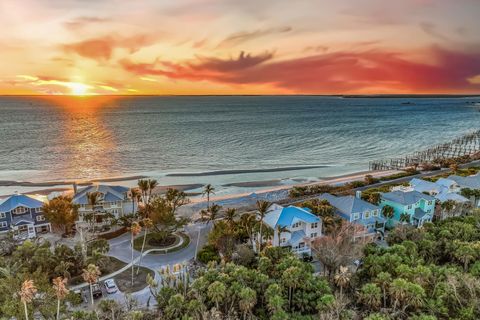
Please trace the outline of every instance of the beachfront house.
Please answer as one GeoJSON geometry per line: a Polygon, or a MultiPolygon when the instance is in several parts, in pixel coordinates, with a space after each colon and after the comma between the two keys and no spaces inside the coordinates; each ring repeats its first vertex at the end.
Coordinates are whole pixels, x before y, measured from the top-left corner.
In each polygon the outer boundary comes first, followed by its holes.
{"type": "Polygon", "coordinates": [[[23,240],[37,237],[37,234],[51,232],[51,225],[45,218],[42,211],[43,202],[30,196],[19,194],[15,194],[11,196],[0,200],[0,233],[5,233],[12,231],[15,238],[23,240]]]}
{"type": "MultiPolygon", "coordinates": [[[[465,177],[454,175],[449,176],[447,179],[454,182],[459,190],[466,189],[476,190],[480,190],[480,173],[477,173],[477,174],[465,177]]],[[[470,199],[472,203],[475,207],[480,207],[480,197],[472,197],[472,199],[470,199]]]]}
{"type": "Polygon", "coordinates": [[[429,195],[416,191],[403,191],[397,190],[386,193],[381,193],[380,207],[382,208],[388,205],[393,208],[394,212],[393,220],[397,223],[409,223],[420,228],[426,222],[431,222],[433,217],[435,206],[435,198],[429,195]]]}
{"type": "Polygon", "coordinates": [[[421,179],[415,178],[410,181],[409,186],[402,186],[392,187],[392,192],[397,190],[406,192],[407,191],[416,191],[427,194],[434,197],[440,203],[442,203],[450,200],[459,203],[467,203],[469,200],[458,193],[460,189],[455,181],[448,179],[442,178],[434,182],[428,181],[421,179]]]}
{"type": "Polygon", "coordinates": [[[272,246],[290,247],[293,252],[299,255],[311,255],[311,249],[309,245],[310,241],[322,236],[322,222],[320,218],[312,213],[307,209],[297,207],[293,206],[283,207],[277,205],[264,217],[264,222],[273,229],[274,236],[272,246]]]}
{"type": "Polygon", "coordinates": [[[102,224],[105,222],[103,218],[108,214],[108,216],[116,218],[120,217],[126,214],[132,213],[133,210],[132,203],[129,197],[129,188],[121,186],[99,185],[93,185],[76,191],[73,198],[73,203],[79,205],[79,220],[83,222],[88,214],[94,214],[96,224],[102,224]],[[98,192],[97,203],[93,206],[89,204],[88,193],[98,192]]]}
{"type": "Polygon", "coordinates": [[[382,215],[380,207],[374,205],[361,199],[361,193],[357,192],[356,196],[336,196],[326,193],[322,194],[319,198],[321,200],[326,200],[335,208],[336,214],[340,216],[343,219],[357,225],[362,226],[356,233],[355,238],[362,238],[365,240],[370,240],[383,239],[386,221],[382,215]]]}

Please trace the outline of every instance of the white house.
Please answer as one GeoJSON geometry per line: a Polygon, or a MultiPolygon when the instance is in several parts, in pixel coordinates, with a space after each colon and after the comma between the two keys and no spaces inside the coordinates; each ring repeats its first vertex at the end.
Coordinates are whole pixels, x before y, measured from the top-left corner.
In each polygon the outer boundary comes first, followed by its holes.
{"type": "Polygon", "coordinates": [[[451,200],[457,202],[461,203],[465,203],[469,201],[468,199],[464,197],[459,194],[461,188],[458,185],[454,180],[442,178],[434,182],[428,181],[421,179],[415,178],[410,181],[409,186],[401,186],[393,187],[391,191],[397,191],[395,190],[406,192],[412,191],[416,191],[422,193],[427,194],[434,197],[441,203],[451,200]]]}
{"type": "Polygon", "coordinates": [[[320,218],[305,209],[293,206],[283,207],[277,205],[264,217],[264,222],[274,230],[273,246],[290,247],[295,254],[311,254],[311,250],[308,241],[322,236],[322,222],[320,218]]]}

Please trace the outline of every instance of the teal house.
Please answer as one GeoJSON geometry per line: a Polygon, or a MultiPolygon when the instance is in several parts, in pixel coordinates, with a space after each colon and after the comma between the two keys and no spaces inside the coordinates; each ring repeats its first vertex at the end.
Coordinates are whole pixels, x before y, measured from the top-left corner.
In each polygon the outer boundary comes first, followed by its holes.
{"type": "Polygon", "coordinates": [[[434,214],[435,204],[435,198],[429,195],[416,191],[406,191],[406,192],[399,190],[381,194],[380,207],[382,208],[388,205],[394,209],[394,215],[393,219],[395,223],[409,223],[420,228],[425,222],[431,222],[434,214]]]}

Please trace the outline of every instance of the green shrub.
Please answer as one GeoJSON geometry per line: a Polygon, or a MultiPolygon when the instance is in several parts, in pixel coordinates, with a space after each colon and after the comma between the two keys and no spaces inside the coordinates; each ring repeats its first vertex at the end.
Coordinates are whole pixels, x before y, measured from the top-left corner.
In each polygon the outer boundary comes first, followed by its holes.
{"type": "Polygon", "coordinates": [[[220,261],[220,257],[217,250],[214,246],[210,245],[207,245],[204,247],[198,252],[197,257],[198,261],[202,262],[202,263],[206,264],[211,261],[221,262],[220,261]]]}

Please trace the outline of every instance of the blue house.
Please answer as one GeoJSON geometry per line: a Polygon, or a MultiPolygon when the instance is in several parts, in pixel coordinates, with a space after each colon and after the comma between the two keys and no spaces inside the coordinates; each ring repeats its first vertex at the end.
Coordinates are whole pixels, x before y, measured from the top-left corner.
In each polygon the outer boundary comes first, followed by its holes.
{"type": "Polygon", "coordinates": [[[369,238],[373,240],[376,238],[383,238],[385,227],[385,223],[386,221],[382,215],[380,207],[374,205],[361,199],[359,194],[356,196],[344,196],[338,197],[324,192],[319,198],[321,200],[326,200],[336,209],[336,213],[343,219],[355,224],[363,226],[360,232],[357,233],[356,238],[362,237],[365,238],[369,238]]]}
{"type": "Polygon", "coordinates": [[[305,209],[293,206],[283,207],[279,206],[275,206],[275,209],[266,214],[264,219],[264,223],[271,227],[274,231],[273,246],[290,247],[294,253],[311,255],[311,249],[308,242],[322,236],[322,222],[320,218],[305,209]]]}
{"type": "Polygon", "coordinates": [[[45,218],[42,211],[43,202],[26,195],[20,194],[16,194],[0,201],[0,233],[5,233],[11,231],[13,231],[15,237],[19,239],[26,239],[36,237],[38,233],[51,232],[51,225],[45,218]]]}
{"type": "Polygon", "coordinates": [[[394,215],[393,220],[397,222],[409,223],[420,228],[425,222],[431,222],[434,214],[435,204],[435,197],[416,191],[403,191],[397,190],[386,193],[381,193],[380,207],[382,208],[388,205],[394,209],[394,215]]]}

